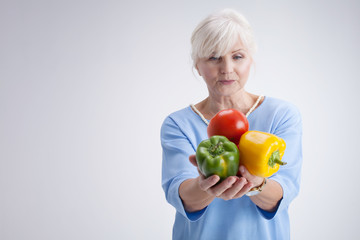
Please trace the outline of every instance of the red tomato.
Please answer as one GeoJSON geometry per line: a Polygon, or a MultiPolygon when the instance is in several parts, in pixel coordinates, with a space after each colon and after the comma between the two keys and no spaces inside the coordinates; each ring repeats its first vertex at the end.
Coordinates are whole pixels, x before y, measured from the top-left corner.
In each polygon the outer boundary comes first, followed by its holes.
{"type": "Polygon", "coordinates": [[[249,130],[249,125],[248,121],[246,117],[243,113],[238,111],[234,109],[226,109],[219,112],[211,119],[207,129],[209,139],[211,136],[218,135],[224,136],[237,145],[239,144],[242,135],[249,130]]]}

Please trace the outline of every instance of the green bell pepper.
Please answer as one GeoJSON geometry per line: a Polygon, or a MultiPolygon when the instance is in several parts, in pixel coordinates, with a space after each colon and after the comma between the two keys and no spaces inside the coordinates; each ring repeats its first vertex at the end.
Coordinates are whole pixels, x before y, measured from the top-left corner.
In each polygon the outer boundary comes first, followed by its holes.
{"type": "Polygon", "coordinates": [[[224,136],[219,136],[215,135],[210,138],[203,141],[198,145],[196,153],[196,159],[200,172],[206,177],[213,175],[218,175],[221,181],[230,176],[234,176],[237,174],[239,167],[239,152],[238,147],[234,143],[230,141],[224,136]]]}

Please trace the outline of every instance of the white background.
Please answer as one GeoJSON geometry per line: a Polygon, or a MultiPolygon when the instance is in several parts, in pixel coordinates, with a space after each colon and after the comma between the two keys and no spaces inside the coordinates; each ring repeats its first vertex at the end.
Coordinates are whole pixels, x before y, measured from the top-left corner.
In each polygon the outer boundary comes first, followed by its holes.
{"type": "Polygon", "coordinates": [[[211,12],[227,7],[235,8],[246,16],[252,25],[259,48],[256,58],[256,66],[247,85],[250,92],[285,99],[296,104],[302,113],[304,130],[303,145],[304,158],[300,196],[290,205],[292,239],[357,239],[360,235],[359,220],[359,149],[360,119],[358,103],[359,79],[360,3],[354,0],[284,1],[276,0],[242,1],[238,0],[160,1],[133,0],[129,1],[86,1],[72,0],[52,1],[0,0],[0,240],[83,239],[170,239],[175,211],[166,201],[161,186],[161,150],[159,133],[162,122],[169,113],[206,98],[206,85],[192,71],[190,57],[190,36],[197,23],[211,12]]]}

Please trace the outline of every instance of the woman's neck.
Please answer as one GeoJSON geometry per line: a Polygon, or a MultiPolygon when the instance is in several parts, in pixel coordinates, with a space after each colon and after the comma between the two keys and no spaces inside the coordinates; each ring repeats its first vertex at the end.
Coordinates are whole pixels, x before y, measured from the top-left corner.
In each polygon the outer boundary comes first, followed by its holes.
{"type": "Polygon", "coordinates": [[[210,119],[217,113],[222,110],[231,108],[239,111],[246,114],[256,101],[257,96],[244,91],[244,93],[231,96],[227,96],[215,97],[210,95],[200,103],[196,104],[196,106],[199,110],[204,116],[205,118],[210,119]]]}

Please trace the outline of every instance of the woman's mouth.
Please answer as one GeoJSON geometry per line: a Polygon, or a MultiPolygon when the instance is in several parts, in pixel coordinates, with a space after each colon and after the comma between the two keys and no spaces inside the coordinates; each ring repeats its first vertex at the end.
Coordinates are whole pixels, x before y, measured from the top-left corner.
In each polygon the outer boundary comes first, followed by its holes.
{"type": "Polygon", "coordinates": [[[235,80],[219,80],[220,83],[224,85],[229,85],[235,82],[235,80]]]}

